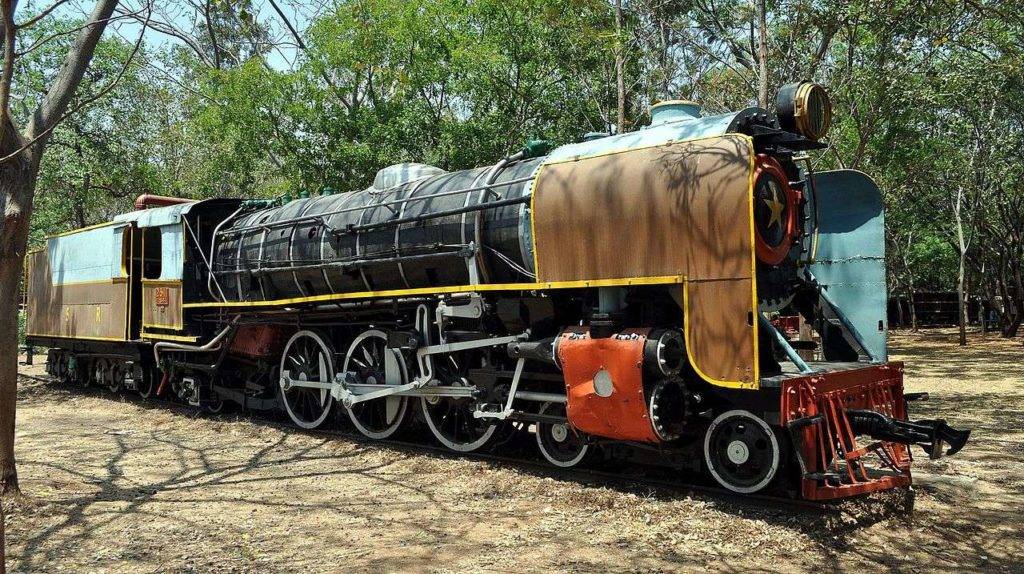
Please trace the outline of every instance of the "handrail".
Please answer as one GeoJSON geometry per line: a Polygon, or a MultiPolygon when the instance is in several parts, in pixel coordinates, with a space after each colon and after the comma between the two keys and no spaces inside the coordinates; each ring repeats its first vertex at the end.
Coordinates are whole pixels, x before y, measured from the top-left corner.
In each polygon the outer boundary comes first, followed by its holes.
{"type": "Polygon", "coordinates": [[[276,227],[329,217],[340,214],[366,210],[378,207],[384,207],[417,201],[422,201],[436,198],[468,193],[524,183],[531,181],[535,178],[531,176],[466,188],[440,192],[433,194],[399,199],[383,202],[351,207],[333,211],[308,215],[266,223],[250,225],[238,228],[223,230],[220,234],[224,236],[229,236],[255,230],[264,230],[276,227]]]}

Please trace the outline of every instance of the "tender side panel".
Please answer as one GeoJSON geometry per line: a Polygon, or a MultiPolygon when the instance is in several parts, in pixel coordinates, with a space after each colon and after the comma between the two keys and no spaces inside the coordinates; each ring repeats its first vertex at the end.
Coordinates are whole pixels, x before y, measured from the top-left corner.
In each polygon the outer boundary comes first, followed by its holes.
{"type": "Polygon", "coordinates": [[[142,287],[142,319],[144,328],[174,329],[179,330],[183,328],[182,305],[182,282],[177,280],[143,280],[142,287]]]}
{"type": "Polygon", "coordinates": [[[27,269],[27,333],[32,336],[110,340],[125,340],[128,297],[128,281],[121,264],[121,235],[123,228],[106,227],[49,239],[47,248],[30,254],[27,269]]]}
{"type": "Polygon", "coordinates": [[[706,380],[718,385],[736,387],[757,386],[753,239],[750,191],[754,151],[748,137],[728,135],[559,161],[541,167],[534,190],[533,209],[538,281],[597,280],[678,275],[686,276],[686,335],[691,363],[706,380]]]}

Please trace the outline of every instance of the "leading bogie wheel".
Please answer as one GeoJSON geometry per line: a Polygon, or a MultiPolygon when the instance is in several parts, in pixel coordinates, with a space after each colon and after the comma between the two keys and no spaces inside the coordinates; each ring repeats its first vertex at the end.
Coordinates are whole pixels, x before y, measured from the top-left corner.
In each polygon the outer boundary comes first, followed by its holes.
{"type": "MultiPolygon", "coordinates": [[[[586,436],[575,429],[566,421],[560,422],[537,422],[535,432],[537,445],[543,457],[553,465],[564,468],[574,467],[582,462],[586,458],[590,446],[586,436]]],[[[542,404],[538,414],[566,417],[566,404],[549,402],[542,404]]]]}
{"type": "MultiPolygon", "coordinates": [[[[405,384],[408,380],[408,368],[405,358],[399,350],[388,347],[387,334],[379,330],[372,329],[362,333],[353,341],[346,354],[342,370],[346,373],[352,372],[356,374],[359,383],[384,386],[405,384]]],[[[408,396],[388,396],[354,404],[347,409],[352,423],[360,433],[371,439],[380,440],[390,437],[401,428],[406,417],[409,400],[408,396]]]]}
{"type": "Polygon", "coordinates": [[[736,493],[749,494],[759,492],[771,484],[778,475],[782,458],[779,441],[772,429],[764,420],[745,410],[731,410],[718,416],[707,429],[704,442],[705,463],[711,476],[723,487],[736,493]]]}
{"type": "Polygon", "coordinates": [[[294,334],[286,344],[281,358],[279,382],[281,395],[281,402],[293,423],[304,429],[314,429],[319,427],[330,415],[334,401],[330,391],[334,375],[333,350],[325,337],[315,331],[301,330],[294,334]]]}

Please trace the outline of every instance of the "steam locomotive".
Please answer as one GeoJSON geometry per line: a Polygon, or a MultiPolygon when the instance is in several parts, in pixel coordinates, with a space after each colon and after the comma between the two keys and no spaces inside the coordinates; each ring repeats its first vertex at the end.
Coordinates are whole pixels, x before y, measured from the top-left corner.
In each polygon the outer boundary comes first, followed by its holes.
{"type": "Polygon", "coordinates": [[[809,158],[829,129],[832,104],[820,85],[801,81],[781,88],[774,113],[757,107],[708,116],[693,102],[669,101],[652,106],[650,126],[628,134],[594,134],[559,148],[538,140],[493,165],[454,173],[415,163],[385,167],[367,190],[272,201],[141,196],[135,210],[100,225],[52,237],[27,262],[28,342],[48,349],[47,371],[69,382],[179,399],[217,413],[229,402],[249,411],[283,411],[296,426],[312,430],[341,417],[370,439],[387,439],[403,429],[418,428],[455,452],[497,448],[513,433],[532,437],[545,460],[569,468],[595,457],[616,457],[704,472],[725,489],[744,494],[773,489],[810,499],[831,499],[910,484],[913,444],[934,458],[961,450],[969,436],[940,420],[910,421],[902,382],[903,365],[887,361],[882,194],[866,174],[850,170],[815,172],[809,158]],[[769,319],[780,313],[799,315],[813,336],[790,338],[769,319]]]}

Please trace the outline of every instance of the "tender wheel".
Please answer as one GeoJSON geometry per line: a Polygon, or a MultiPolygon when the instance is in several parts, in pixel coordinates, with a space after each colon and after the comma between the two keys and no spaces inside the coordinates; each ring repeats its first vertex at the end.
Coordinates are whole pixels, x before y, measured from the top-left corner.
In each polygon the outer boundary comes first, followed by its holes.
{"type": "Polygon", "coordinates": [[[90,385],[90,379],[89,366],[87,361],[79,359],[72,355],[68,360],[68,377],[73,385],[86,390],[90,385]]]}
{"type": "MultiPolygon", "coordinates": [[[[491,419],[474,418],[475,400],[469,397],[421,397],[421,405],[423,414],[429,428],[438,441],[448,448],[458,452],[472,452],[483,448],[495,435],[498,425],[491,419]]],[[[469,381],[461,375],[461,369],[451,356],[439,360],[440,365],[434,367],[448,375],[442,378],[445,386],[470,386],[469,381]]]]}
{"type": "Polygon", "coordinates": [[[107,359],[101,358],[94,361],[92,365],[92,382],[97,385],[106,388],[110,388],[111,384],[111,373],[109,363],[107,359]]]}
{"type": "Polygon", "coordinates": [[[707,429],[704,442],[705,461],[712,477],[724,487],[734,492],[746,494],[758,492],[770,484],[778,474],[781,460],[779,442],[775,434],[766,422],[749,412],[742,410],[732,410],[719,415],[707,429]]]}
{"type": "Polygon", "coordinates": [[[113,393],[119,393],[123,387],[124,369],[120,363],[112,360],[109,367],[107,377],[107,388],[113,393]]]}
{"type": "Polygon", "coordinates": [[[142,365],[136,363],[132,366],[133,380],[135,385],[136,391],[142,398],[147,399],[153,396],[155,388],[153,378],[149,370],[142,367],[142,365]]]}
{"type": "MultiPolygon", "coordinates": [[[[555,466],[566,468],[573,467],[583,461],[588,453],[589,447],[586,436],[577,432],[567,421],[562,423],[536,423],[536,436],[537,446],[545,459],[555,466]]],[[[539,414],[561,416],[566,416],[566,409],[564,404],[550,402],[542,404],[539,414]]]]}
{"type": "Polygon", "coordinates": [[[334,400],[330,393],[331,386],[334,375],[333,362],[333,351],[325,339],[315,332],[307,330],[303,330],[294,334],[287,343],[282,355],[279,380],[282,402],[292,422],[303,429],[316,429],[329,417],[334,400]]]}
{"type": "MultiPolygon", "coordinates": [[[[402,385],[408,380],[406,361],[400,352],[387,347],[387,334],[378,330],[368,330],[357,337],[350,346],[344,361],[343,372],[357,372],[361,383],[377,385],[402,385]]],[[[379,440],[388,438],[401,427],[407,413],[409,398],[404,396],[391,396],[355,404],[347,410],[351,420],[360,433],[370,438],[379,440]]]]}

